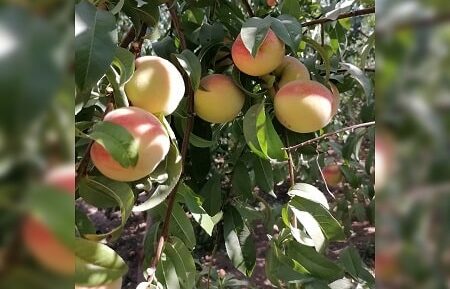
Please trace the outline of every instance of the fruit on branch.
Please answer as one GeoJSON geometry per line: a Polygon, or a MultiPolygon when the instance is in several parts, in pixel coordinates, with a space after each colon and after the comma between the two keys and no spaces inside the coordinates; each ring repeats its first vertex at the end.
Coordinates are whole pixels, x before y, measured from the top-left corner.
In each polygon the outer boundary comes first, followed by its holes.
{"type": "Polygon", "coordinates": [[[375,137],[375,186],[375,191],[379,190],[384,188],[390,176],[394,173],[394,169],[396,161],[395,156],[395,141],[390,133],[384,130],[377,130],[375,137]]]}
{"type": "Polygon", "coordinates": [[[136,70],[131,78],[125,85],[125,91],[127,96],[134,106],[141,108],[151,113],[168,115],[174,112],[181,100],[185,91],[185,87],[182,75],[172,63],[167,60],[160,57],[152,56],[145,56],[136,59],[136,70]]]}
{"type": "Polygon", "coordinates": [[[201,118],[212,123],[224,123],[232,120],[240,113],[245,101],[245,94],[237,87],[229,76],[218,74],[213,74],[205,77],[201,80],[199,89],[195,92],[194,101],[194,106],[196,114],[201,118]]]}
{"type": "MultiPolygon", "coordinates": [[[[54,233],[40,220],[34,216],[30,215],[25,218],[21,228],[21,234],[23,242],[28,251],[42,266],[59,274],[66,275],[72,275],[75,270],[75,264],[74,253],[56,237],[54,233]]],[[[75,169],[72,164],[58,167],[52,169],[44,176],[44,183],[47,184],[72,195],[75,191],[75,169]]]]}
{"type": "Polygon", "coordinates": [[[271,7],[275,7],[278,3],[278,1],[276,0],[266,0],[266,2],[267,6],[271,7]]]}
{"type": "Polygon", "coordinates": [[[118,279],[117,280],[110,283],[98,286],[94,286],[90,287],[77,285],[75,283],[75,289],[120,289],[122,286],[122,277],[118,279]]]}
{"type": "Polygon", "coordinates": [[[336,86],[331,82],[329,82],[329,85],[331,89],[331,91],[334,97],[333,101],[332,110],[332,117],[335,116],[340,106],[340,93],[336,86]]]}
{"type": "Polygon", "coordinates": [[[336,164],[331,164],[333,165],[329,165],[322,169],[322,171],[325,181],[327,185],[332,187],[336,187],[342,182],[343,178],[343,176],[340,169],[340,166],[336,164]]]}
{"type": "Polygon", "coordinates": [[[290,82],[297,80],[310,80],[310,75],[308,70],[305,65],[298,60],[298,59],[291,56],[285,56],[282,62],[278,68],[274,72],[275,75],[279,77],[278,87],[280,88],[290,82]]]}
{"type": "Polygon", "coordinates": [[[285,49],[285,45],[276,35],[270,28],[255,57],[254,58],[245,46],[240,33],[232,46],[232,58],[234,63],[239,70],[251,76],[261,76],[269,73],[275,70],[280,65],[283,60],[285,49]]]}
{"type": "Polygon", "coordinates": [[[75,193],[75,168],[73,164],[59,166],[50,170],[45,174],[44,179],[44,183],[49,184],[58,188],[66,191],[71,193],[75,193]]]}
{"type": "Polygon", "coordinates": [[[276,117],[286,128],[299,133],[307,133],[316,131],[326,126],[331,119],[332,113],[333,95],[330,90],[323,85],[315,81],[307,80],[297,80],[287,84],[280,89],[275,96],[274,101],[274,106],[276,117]]]}
{"type": "Polygon", "coordinates": [[[139,108],[133,107],[125,107],[111,111],[105,116],[104,121],[110,122],[124,127],[135,139],[138,143],[138,158],[136,166],[124,167],[112,157],[108,151],[103,146],[96,142],[92,146],[90,152],[91,160],[100,172],[109,178],[114,180],[128,182],[140,179],[150,174],[166,156],[169,150],[170,144],[170,139],[165,129],[159,120],[153,115],[139,108]]]}

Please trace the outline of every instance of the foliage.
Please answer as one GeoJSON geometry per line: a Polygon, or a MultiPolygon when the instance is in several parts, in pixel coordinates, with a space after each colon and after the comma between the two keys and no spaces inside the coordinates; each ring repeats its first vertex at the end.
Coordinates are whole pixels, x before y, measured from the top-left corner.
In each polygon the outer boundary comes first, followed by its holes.
{"type": "Polygon", "coordinates": [[[336,20],[338,14],[370,6],[370,1],[331,1],[331,5],[285,0],[271,8],[261,0],[250,1],[251,13],[241,1],[232,0],[222,1],[203,0],[167,1],[93,1],[81,0],[75,7],[76,60],[76,154],[78,164],[84,159],[91,139],[101,143],[123,166],[133,166],[139,156],[129,135],[118,127],[100,121],[110,103],[116,108],[129,105],[123,87],[134,71],[133,56],[153,54],[168,59],[178,67],[190,89],[174,114],[160,118],[172,139],[169,155],[148,178],[130,183],[122,183],[106,179],[91,165],[77,183],[77,198],[99,208],[118,208],[121,213],[121,225],[107,234],[95,234],[87,216],[76,213],[77,235],[77,256],[83,263],[103,264],[109,259],[114,260],[114,266],[102,266],[101,272],[86,265],[76,277],[76,283],[98,285],[118,277],[126,271],[121,257],[96,241],[118,239],[131,212],[145,211],[151,216],[145,241],[144,274],[149,279],[137,288],[203,288],[201,279],[211,279],[211,288],[238,288],[249,284],[229,277],[221,277],[197,261],[200,234],[206,233],[207,243],[215,242],[214,246],[225,249],[233,265],[249,278],[252,274],[257,260],[253,237],[255,220],[264,223],[271,243],[266,255],[266,275],[273,285],[284,288],[349,288],[347,280],[373,288],[373,276],[366,269],[356,249],[347,247],[336,262],[325,255],[330,242],[346,240],[350,233],[353,219],[373,222],[373,204],[374,128],[363,128],[344,132],[289,152],[283,148],[350,125],[374,120],[373,74],[364,69],[374,65],[373,19],[361,17],[336,20]],[[284,129],[274,116],[270,85],[262,78],[247,76],[231,65],[231,42],[241,32],[246,48],[255,55],[269,28],[286,44],[288,53],[302,60],[314,79],[326,85],[330,79],[341,92],[341,108],[330,124],[316,133],[298,134],[284,129]],[[196,117],[185,157],[182,150],[185,130],[189,129],[189,94],[200,87],[200,78],[213,72],[231,75],[235,83],[247,96],[241,115],[229,123],[211,125],[196,117]],[[323,183],[320,168],[331,162],[339,162],[346,181],[334,200],[323,183]],[[169,234],[155,268],[150,267],[166,220],[166,212],[170,223],[169,234]],[[292,163],[299,183],[292,186],[279,184],[287,180],[288,163],[292,163]],[[124,48],[119,48],[118,39],[125,39],[128,28],[137,38],[124,48]],[[321,25],[301,26],[304,22],[317,17],[329,20],[321,25]],[[141,194],[148,195],[145,201],[136,201],[141,194]],[[276,210],[270,203],[279,203],[282,210],[276,210]],[[173,208],[170,199],[172,194],[176,193],[173,208]],[[260,209],[259,202],[264,202],[264,209],[260,209]]]}

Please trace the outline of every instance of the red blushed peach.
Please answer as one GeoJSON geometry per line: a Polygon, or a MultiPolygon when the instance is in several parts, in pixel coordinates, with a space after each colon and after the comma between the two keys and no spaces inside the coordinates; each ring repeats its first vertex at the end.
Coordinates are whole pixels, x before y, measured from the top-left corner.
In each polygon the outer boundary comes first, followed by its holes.
{"type": "Polygon", "coordinates": [[[110,283],[98,286],[88,287],[84,286],[80,286],[75,284],[75,289],[120,289],[122,285],[122,278],[120,278],[110,283]]]}
{"type": "Polygon", "coordinates": [[[50,169],[46,174],[44,178],[45,183],[56,187],[66,191],[70,193],[75,193],[75,166],[72,164],[67,164],[69,165],[60,166],[50,169]]]}
{"type": "Polygon", "coordinates": [[[138,160],[136,166],[124,167],[117,162],[103,146],[95,142],[91,147],[90,154],[92,161],[99,171],[106,176],[114,180],[128,182],[140,179],[150,174],[165,157],[169,151],[170,141],[168,135],[160,121],[153,115],[141,109],[134,107],[118,108],[112,111],[105,116],[104,121],[110,122],[124,127],[135,139],[138,143],[138,160]]]}
{"type": "Polygon", "coordinates": [[[251,76],[261,76],[269,73],[275,70],[281,63],[283,59],[285,51],[284,43],[279,39],[270,28],[255,57],[254,58],[245,46],[240,33],[232,46],[232,58],[234,63],[239,70],[251,76]]]}
{"type": "Polygon", "coordinates": [[[28,216],[22,226],[22,237],[24,244],[33,257],[41,264],[52,271],[65,275],[72,275],[75,270],[75,264],[74,253],[69,248],[62,244],[48,228],[38,220],[32,216],[28,216]]]}
{"type": "Polygon", "coordinates": [[[266,0],[266,2],[267,6],[271,7],[275,7],[278,3],[278,1],[276,0],[266,0]]]}
{"type": "Polygon", "coordinates": [[[394,172],[395,158],[395,142],[391,134],[386,131],[381,130],[377,130],[375,137],[375,191],[379,190],[384,188],[389,178],[394,172]]]}
{"type": "Polygon", "coordinates": [[[212,123],[224,123],[232,120],[240,113],[245,101],[245,96],[241,90],[235,85],[230,77],[218,74],[213,74],[205,77],[201,80],[201,87],[195,92],[194,105],[196,114],[201,118],[212,123]]]}
{"type": "Polygon", "coordinates": [[[340,93],[336,86],[333,83],[329,82],[331,90],[332,93],[334,97],[332,109],[332,117],[335,116],[340,106],[340,93]]]}
{"type": "Polygon", "coordinates": [[[281,88],[275,96],[274,101],[274,106],[276,117],[286,128],[299,133],[307,133],[316,131],[326,126],[329,122],[331,118],[332,112],[333,95],[330,90],[321,84],[315,81],[305,80],[297,80],[287,84],[281,88]]]}
{"type": "Polygon", "coordinates": [[[342,182],[343,178],[339,165],[329,165],[322,169],[323,176],[324,174],[325,181],[328,186],[335,187],[339,185],[342,182]]]}
{"type": "Polygon", "coordinates": [[[125,84],[125,91],[127,96],[134,106],[141,108],[151,113],[168,115],[174,112],[183,97],[185,90],[184,82],[181,74],[173,64],[164,58],[153,56],[146,56],[136,59],[136,70],[131,79],[125,84]]]}
{"type": "Polygon", "coordinates": [[[280,79],[278,83],[279,89],[285,85],[290,82],[297,80],[310,80],[309,72],[305,65],[298,60],[298,59],[291,56],[285,56],[282,63],[280,65],[274,72],[277,77],[278,75],[280,79]]]}

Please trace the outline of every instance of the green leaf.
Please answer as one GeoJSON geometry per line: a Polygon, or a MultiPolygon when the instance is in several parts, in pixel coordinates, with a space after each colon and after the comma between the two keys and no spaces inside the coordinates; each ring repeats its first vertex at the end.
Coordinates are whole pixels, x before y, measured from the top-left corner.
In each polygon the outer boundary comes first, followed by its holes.
{"type": "Polygon", "coordinates": [[[59,240],[69,248],[73,248],[74,240],[73,225],[75,221],[74,202],[73,195],[52,186],[35,185],[27,193],[27,198],[24,205],[26,211],[52,231],[59,240]]]}
{"type": "Polygon", "coordinates": [[[111,84],[113,88],[116,107],[126,107],[129,105],[127,97],[124,88],[125,83],[130,79],[134,72],[135,68],[134,56],[131,52],[126,49],[119,47],[116,48],[116,53],[111,66],[106,73],[107,79],[111,84]]]}
{"type": "Polygon", "coordinates": [[[302,39],[302,41],[303,41],[313,47],[320,55],[323,61],[325,67],[326,73],[326,80],[330,79],[330,75],[331,65],[330,58],[327,52],[318,42],[311,38],[305,35],[304,35],[302,39]]]}
{"type": "Polygon", "coordinates": [[[351,75],[361,86],[362,87],[367,98],[370,98],[373,92],[373,86],[372,82],[365,74],[361,69],[354,65],[350,63],[340,63],[341,66],[348,71],[351,75]]]}
{"type": "Polygon", "coordinates": [[[138,159],[138,154],[139,142],[122,126],[107,121],[103,121],[93,125],[93,130],[90,134],[90,137],[107,150],[111,154],[112,158],[125,168],[136,166],[138,159]]]}
{"type": "MultiPolygon", "coordinates": [[[[313,241],[316,251],[320,252],[324,245],[325,241],[325,237],[321,229],[321,225],[317,221],[309,212],[302,211],[298,209],[291,205],[290,208],[297,220],[301,223],[308,234],[313,241]]],[[[296,231],[294,227],[293,233],[294,238],[300,243],[307,245],[310,245],[303,240],[305,236],[301,236],[300,232],[296,231]],[[299,234],[294,234],[294,232],[297,233],[299,234]]]]}
{"type": "Polygon", "coordinates": [[[113,15],[115,15],[120,12],[125,2],[125,0],[118,0],[117,4],[111,9],[110,10],[113,15]]]}
{"type": "Polygon", "coordinates": [[[361,58],[360,67],[365,68],[367,60],[367,58],[371,49],[374,47],[375,43],[375,32],[372,32],[372,33],[367,40],[365,45],[363,46],[361,54],[361,58]]]}
{"type": "Polygon", "coordinates": [[[254,58],[257,54],[262,43],[266,37],[271,23],[269,19],[263,19],[254,17],[247,20],[242,26],[240,34],[244,45],[254,58]]]}
{"type": "Polygon", "coordinates": [[[352,6],[355,2],[355,0],[344,0],[346,1],[342,1],[336,4],[335,9],[331,10],[332,11],[327,12],[323,18],[326,19],[333,20],[337,20],[337,19],[339,15],[344,13],[350,11],[352,6]]]}
{"type": "Polygon", "coordinates": [[[312,247],[306,246],[296,242],[291,242],[288,244],[287,255],[304,268],[314,277],[321,279],[328,280],[326,281],[331,282],[344,276],[343,270],[337,265],[330,260],[325,257],[317,252],[312,247]]]}
{"type": "Polygon", "coordinates": [[[302,197],[296,196],[289,203],[289,205],[301,211],[309,212],[317,221],[320,225],[324,233],[328,240],[341,240],[345,238],[342,226],[340,224],[324,206],[316,202],[302,197]]]}
{"type": "MultiPolygon", "coordinates": [[[[182,207],[176,202],[173,207],[171,218],[171,225],[169,230],[171,234],[176,236],[183,240],[184,244],[191,250],[195,247],[196,243],[196,239],[192,224],[182,207]]],[[[166,212],[168,208],[167,202],[163,202],[158,209],[160,216],[164,217],[166,212]]]]}
{"type": "Polygon", "coordinates": [[[235,192],[240,195],[249,200],[252,196],[253,187],[249,172],[244,162],[240,161],[238,161],[234,167],[233,171],[232,182],[232,186],[235,192]]]}
{"type": "Polygon", "coordinates": [[[178,277],[178,281],[183,289],[190,289],[195,287],[196,279],[196,269],[194,261],[192,254],[184,244],[181,240],[175,237],[171,237],[170,242],[166,243],[164,248],[164,252],[167,258],[171,260],[173,264],[178,277]]]}
{"type": "Polygon", "coordinates": [[[193,217],[196,221],[205,231],[211,237],[215,225],[210,215],[209,216],[202,206],[203,202],[199,195],[195,194],[190,187],[183,183],[179,187],[178,192],[184,199],[186,205],[193,217]]]}
{"type": "Polygon", "coordinates": [[[282,253],[282,251],[278,248],[276,243],[272,240],[270,243],[270,248],[267,250],[266,259],[265,271],[268,278],[274,285],[280,285],[280,280],[285,282],[303,280],[309,278],[308,273],[304,268],[294,263],[292,260],[282,253]]]}
{"type": "Polygon", "coordinates": [[[90,234],[95,234],[96,229],[95,228],[93,224],[87,215],[83,212],[76,208],[75,209],[75,222],[76,230],[81,234],[79,235],[90,234]]]}
{"type": "Polygon", "coordinates": [[[234,207],[228,206],[224,211],[224,237],[226,250],[229,257],[235,267],[240,271],[248,276],[251,275],[256,262],[256,250],[249,228],[246,226],[239,213],[234,207]]]}
{"type": "Polygon", "coordinates": [[[290,47],[292,52],[295,54],[299,47],[301,41],[302,35],[302,28],[301,24],[298,20],[291,16],[287,15],[281,15],[277,18],[271,18],[272,22],[271,27],[274,32],[286,45],[290,47]]]}
{"type": "Polygon", "coordinates": [[[85,238],[98,241],[110,237],[114,240],[120,236],[128,219],[131,214],[135,199],[134,194],[129,185],[126,183],[115,181],[102,176],[97,177],[86,177],[80,180],[79,187],[79,194],[85,201],[99,208],[117,206],[120,208],[121,216],[121,224],[105,234],[86,234],[82,236],[85,238]]]}
{"type": "Polygon", "coordinates": [[[297,196],[305,198],[320,204],[324,206],[325,208],[329,210],[329,205],[327,200],[325,196],[320,190],[313,186],[309,184],[305,183],[297,183],[288,191],[288,195],[293,196],[297,196]]]}
{"type": "Polygon", "coordinates": [[[152,1],[145,1],[147,2],[136,0],[127,0],[124,5],[122,9],[125,13],[130,19],[135,27],[136,30],[139,31],[141,26],[140,23],[141,21],[145,23],[150,27],[156,26],[158,23],[160,15],[159,7],[159,3],[152,1]],[[143,3],[145,5],[139,5],[143,3]]]}
{"type": "Polygon", "coordinates": [[[175,266],[173,262],[170,258],[168,258],[167,254],[162,254],[161,259],[156,269],[156,273],[155,274],[158,281],[160,283],[165,285],[165,288],[176,289],[181,289],[181,287],[178,278],[177,272],[175,266]]]}
{"type": "Polygon", "coordinates": [[[200,35],[199,33],[200,43],[201,45],[206,46],[212,44],[219,43],[223,42],[225,36],[225,32],[224,28],[222,24],[218,22],[214,22],[212,25],[208,23],[203,23],[200,29],[200,35]]]}
{"type": "Polygon", "coordinates": [[[287,159],[287,153],[281,148],[284,146],[273,126],[271,119],[266,117],[264,102],[252,106],[247,112],[244,117],[243,127],[244,135],[247,143],[252,151],[259,156],[265,159],[272,159],[283,160],[287,159]]]}
{"type": "Polygon", "coordinates": [[[201,68],[201,64],[198,58],[192,51],[188,50],[184,50],[181,54],[173,54],[177,63],[179,64],[189,78],[191,82],[193,90],[196,91],[200,84],[201,72],[202,74],[201,68]]]}
{"type": "Polygon", "coordinates": [[[172,142],[169,152],[165,159],[160,163],[158,167],[163,167],[165,172],[168,174],[166,182],[158,186],[153,194],[146,201],[141,204],[134,207],[132,211],[138,212],[150,210],[160,204],[165,200],[177,183],[181,175],[182,167],[182,160],[177,145],[172,142]]]}
{"type": "Polygon", "coordinates": [[[98,9],[93,5],[87,1],[82,1],[75,6],[75,79],[77,86],[80,91],[89,91],[104,74],[107,70],[113,59],[116,50],[117,36],[115,17],[109,12],[104,10],[98,9]]]}
{"type": "Polygon", "coordinates": [[[75,243],[75,283],[79,285],[88,287],[106,284],[114,281],[123,276],[128,271],[128,267],[121,257],[112,249],[105,245],[100,243],[79,238],[76,238],[75,243]]]}
{"type": "Polygon", "coordinates": [[[176,48],[174,39],[169,36],[165,36],[162,40],[155,42],[152,43],[152,46],[153,50],[156,54],[156,55],[164,58],[170,61],[170,57],[172,53],[176,53],[177,52],[177,48],[176,48]]]}
{"type": "Polygon", "coordinates": [[[273,191],[274,184],[273,179],[273,174],[272,167],[269,161],[267,160],[262,159],[258,157],[253,157],[253,167],[255,174],[255,183],[264,191],[275,197],[277,197],[276,196],[273,191]]]}
{"type": "Polygon", "coordinates": [[[200,191],[200,195],[204,198],[203,206],[207,213],[211,216],[216,215],[221,209],[223,203],[223,199],[221,187],[221,175],[214,173],[211,178],[207,181],[200,191]]]}
{"type": "Polygon", "coordinates": [[[351,246],[347,248],[342,251],[339,258],[339,262],[346,272],[350,274],[354,278],[361,282],[365,282],[371,287],[369,288],[374,288],[375,284],[375,279],[373,275],[366,269],[362,260],[356,248],[351,246]]]}
{"type": "Polygon", "coordinates": [[[284,0],[281,9],[281,13],[284,14],[288,14],[296,18],[297,20],[301,15],[301,9],[300,2],[297,0],[284,0]]]}
{"type": "Polygon", "coordinates": [[[238,69],[234,65],[232,68],[231,76],[233,80],[234,83],[247,95],[253,98],[260,99],[262,99],[265,95],[267,93],[267,89],[263,88],[264,89],[256,91],[252,91],[248,90],[254,88],[254,77],[251,77],[243,73],[238,69]],[[245,84],[249,83],[247,84],[249,84],[251,88],[247,88],[245,84]]]}

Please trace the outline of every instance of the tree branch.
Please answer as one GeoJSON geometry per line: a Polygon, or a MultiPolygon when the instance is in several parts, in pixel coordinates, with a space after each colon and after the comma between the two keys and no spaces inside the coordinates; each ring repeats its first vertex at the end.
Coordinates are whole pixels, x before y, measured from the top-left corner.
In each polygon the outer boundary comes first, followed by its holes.
{"type": "Polygon", "coordinates": [[[343,128],[340,129],[336,131],[328,133],[318,137],[309,140],[293,146],[289,146],[285,148],[282,149],[286,150],[294,150],[301,147],[305,146],[320,140],[334,135],[338,133],[363,127],[368,127],[374,125],[375,125],[375,121],[371,122],[363,123],[343,128]]]}
{"type": "Polygon", "coordinates": [[[249,0],[241,0],[242,3],[245,9],[250,17],[255,17],[255,15],[248,1],[249,0]]]}
{"type": "MultiPolygon", "coordinates": [[[[359,10],[352,11],[345,13],[339,15],[335,20],[349,18],[359,16],[367,15],[375,13],[375,7],[369,7],[371,8],[366,8],[359,10]]],[[[326,23],[329,22],[336,21],[326,18],[320,18],[311,21],[302,23],[303,27],[326,23]]]]}
{"type": "MultiPolygon", "coordinates": [[[[175,200],[176,193],[184,175],[184,166],[186,162],[187,153],[189,145],[189,139],[193,128],[194,120],[194,92],[189,79],[185,76],[186,94],[188,102],[188,119],[186,128],[184,132],[181,150],[181,154],[183,167],[181,176],[174,188],[170,193],[167,200],[167,208],[160,237],[156,248],[154,256],[150,264],[147,281],[150,282],[152,281],[162,254],[164,246],[169,234],[170,221],[175,200]]],[[[182,50],[187,49],[185,37],[181,29],[180,23],[176,9],[176,4],[175,6],[171,0],[167,4],[172,18],[172,22],[179,38],[182,50]]]]}

